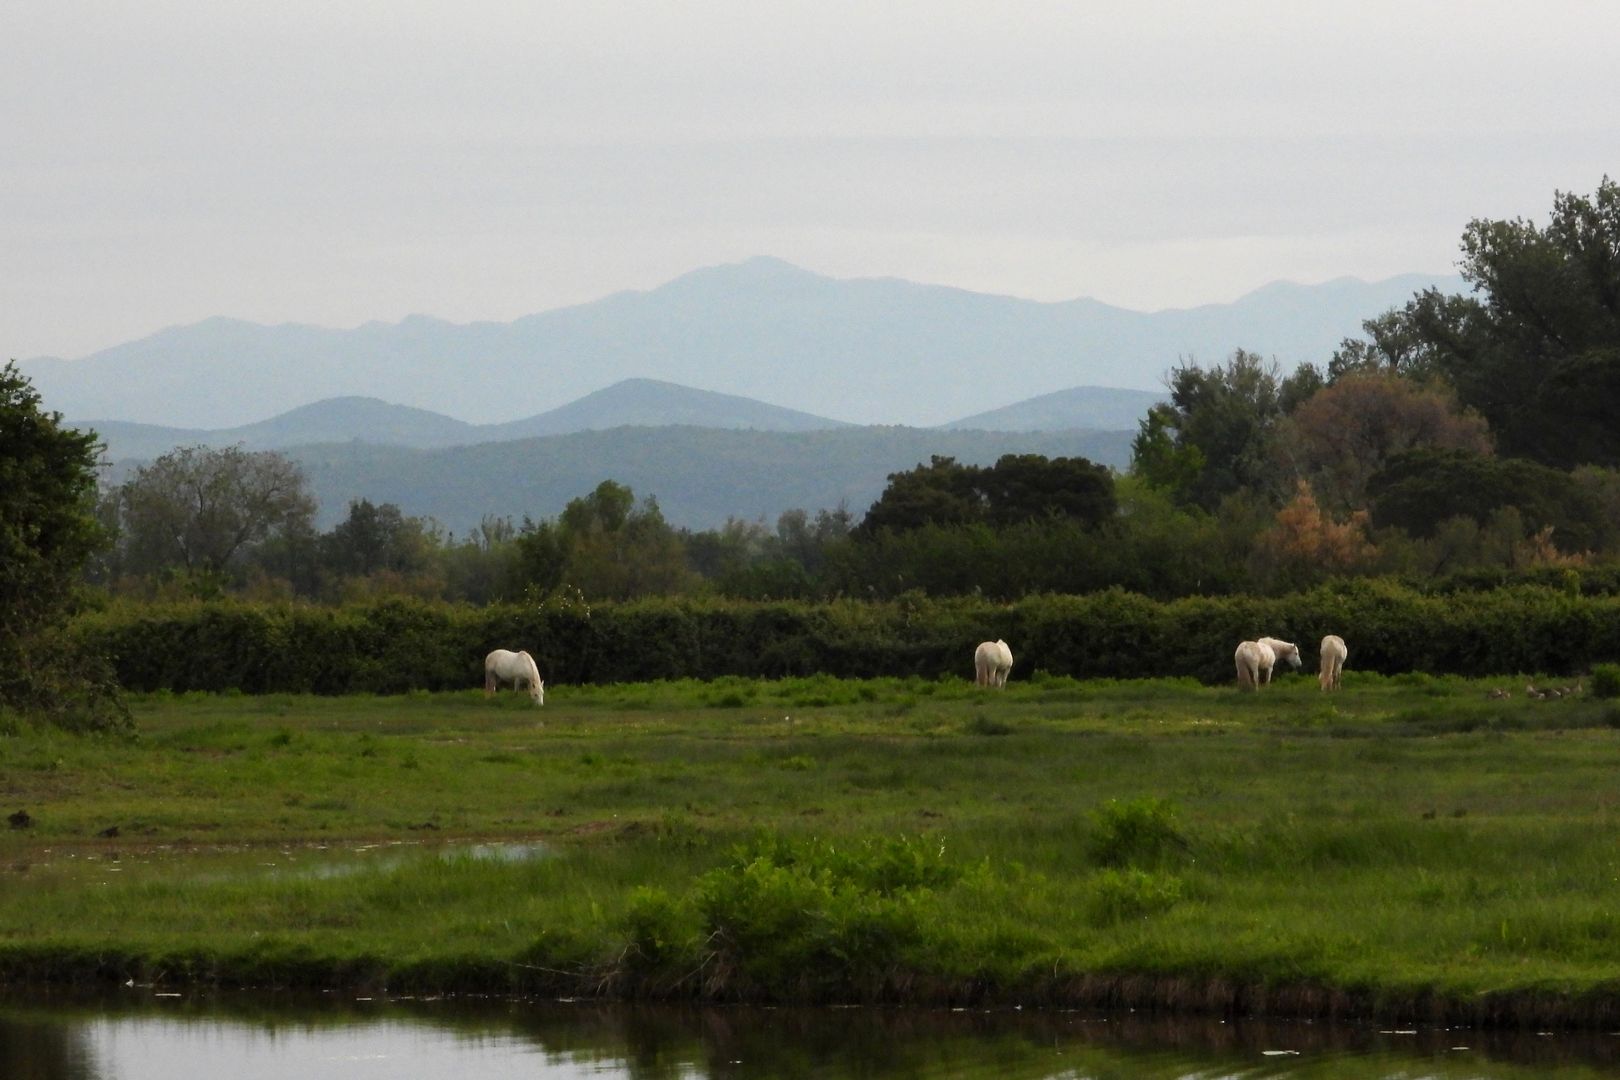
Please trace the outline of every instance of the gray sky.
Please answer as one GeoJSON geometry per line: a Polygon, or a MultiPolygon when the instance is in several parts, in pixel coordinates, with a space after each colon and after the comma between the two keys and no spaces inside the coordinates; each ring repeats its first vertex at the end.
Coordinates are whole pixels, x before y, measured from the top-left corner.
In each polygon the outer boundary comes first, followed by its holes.
{"type": "Polygon", "coordinates": [[[504,319],[659,283],[690,269],[767,253],[833,276],[895,276],[1048,300],[1085,296],[1144,310],[1229,300],[1269,281],[1451,271],[1461,230],[1471,217],[1546,217],[1555,190],[1592,191],[1605,173],[1620,174],[1620,4],[1575,3],[1073,2],[549,2],[0,0],[0,358],[83,353],[210,315],[346,326],[422,312],[458,321],[504,319]]]}

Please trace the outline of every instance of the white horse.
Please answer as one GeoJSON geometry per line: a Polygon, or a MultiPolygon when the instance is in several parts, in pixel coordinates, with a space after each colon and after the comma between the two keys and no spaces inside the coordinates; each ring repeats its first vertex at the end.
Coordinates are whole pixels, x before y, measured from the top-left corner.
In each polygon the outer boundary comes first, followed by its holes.
{"type": "MultiPolygon", "coordinates": [[[[1290,667],[1297,671],[1302,667],[1302,661],[1297,645],[1269,637],[1258,638],[1256,643],[1270,647],[1274,655],[1274,661],[1286,661],[1290,667]]],[[[1271,679],[1273,665],[1267,666],[1261,684],[1268,683],[1271,679]]]]}
{"type": "Polygon", "coordinates": [[[1269,681],[1276,659],[1274,650],[1262,641],[1243,641],[1237,647],[1234,654],[1237,682],[1240,690],[1255,690],[1269,681]]]}
{"type": "Polygon", "coordinates": [[[486,696],[494,694],[502,681],[511,682],[515,691],[523,683],[527,684],[529,694],[536,705],[544,705],[544,682],[531,655],[525,651],[513,652],[498,648],[487,655],[484,662],[486,696]]]}
{"type": "Polygon", "coordinates": [[[982,686],[1004,687],[1014,659],[1005,641],[999,639],[993,642],[985,641],[977,646],[974,657],[976,684],[982,686]]]}
{"type": "Polygon", "coordinates": [[[1319,685],[1322,691],[1339,690],[1343,665],[1347,657],[1347,647],[1342,638],[1330,634],[1323,638],[1320,647],[1319,685]]]}

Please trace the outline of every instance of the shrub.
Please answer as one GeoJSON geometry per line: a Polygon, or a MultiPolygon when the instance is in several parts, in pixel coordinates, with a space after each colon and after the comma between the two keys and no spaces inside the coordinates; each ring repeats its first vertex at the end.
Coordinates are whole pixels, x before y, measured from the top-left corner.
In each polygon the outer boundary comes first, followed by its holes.
{"type": "Polygon", "coordinates": [[[630,894],[628,908],[619,927],[627,934],[630,947],[626,954],[626,962],[632,970],[644,973],[653,972],[684,962],[691,953],[697,934],[697,917],[691,905],[678,900],[662,889],[638,885],[630,894]]]}
{"type": "Polygon", "coordinates": [[[1086,910],[1089,921],[1098,926],[1108,926],[1168,910],[1183,899],[1184,889],[1181,880],[1173,875],[1152,873],[1135,868],[1104,869],[1093,880],[1086,910]]]}
{"type": "Polygon", "coordinates": [[[923,905],[932,889],[956,883],[962,873],[945,861],[943,843],[920,838],[869,840],[844,846],[772,835],[734,851],[729,862],[700,876],[686,896],[677,898],[660,889],[638,888],[620,925],[628,940],[624,961],[631,971],[647,976],[676,976],[701,970],[710,994],[763,994],[806,1000],[823,1000],[832,996],[874,997],[924,939],[923,905]]]}
{"type": "Polygon", "coordinates": [[[1110,800],[1091,813],[1093,832],[1088,843],[1088,855],[1093,862],[1104,866],[1153,865],[1186,850],[1187,842],[1177,825],[1175,809],[1168,800],[1149,797],[1127,800],[1110,800]]]}
{"type": "MultiPolygon", "coordinates": [[[[1326,631],[1346,638],[1357,671],[1482,676],[1518,671],[1569,672],[1620,655],[1620,595],[1572,595],[1553,584],[1431,596],[1386,580],[1334,584],[1284,598],[1192,597],[1163,603],[1117,589],[1085,595],[1031,596],[1009,606],[975,598],[931,599],[914,595],[895,602],[757,602],[710,599],[654,600],[595,606],[590,614],[533,604],[477,608],[399,599],[337,608],[235,601],[146,604],[119,602],[76,616],[69,633],[87,654],[111,657],[121,686],[132,691],[379,693],[464,689],[481,685],[481,659],[491,647],[526,648],[552,685],[688,678],[703,680],[799,677],[785,687],[787,704],[804,707],[858,703],[863,692],[838,680],[884,676],[926,680],[905,688],[917,697],[931,692],[940,677],[969,677],[973,644],[988,637],[1009,640],[1022,671],[1044,672],[1046,680],[1183,676],[1228,683],[1234,643],[1263,632],[1300,642],[1308,654],[1326,631]]],[[[736,682],[713,685],[712,706],[735,709],[753,704],[751,685],[736,682]]]]}
{"type": "Polygon", "coordinates": [[[1596,698],[1609,699],[1620,697],[1620,664],[1599,664],[1594,667],[1591,678],[1592,693],[1596,698]]]}
{"type": "Polygon", "coordinates": [[[778,865],[768,856],[758,856],[742,865],[715,869],[698,880],[694,898],[719,970],[739,983],[782,991],[793,997],[819,998],[830,992],[870,994],[899,961],[904,950],[922,940],[922,925],[913,896],[867,890],[825,869],[803,864],[778,865]]]}

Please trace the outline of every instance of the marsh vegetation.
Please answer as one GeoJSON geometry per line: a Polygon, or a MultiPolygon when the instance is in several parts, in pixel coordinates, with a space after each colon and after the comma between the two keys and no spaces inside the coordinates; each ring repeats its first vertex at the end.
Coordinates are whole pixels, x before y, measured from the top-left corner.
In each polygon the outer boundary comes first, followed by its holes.
{"type": "Polygon", "coordinates": [[[1420,1014],[1475,1021],[1608,1022],[1614,1018],[1620,828],[1612,779],[1620,744],[1620,704],[1585,694],[1559,700],[1487,699],[1490,682],[1419,675],[1383,677],[1351,671],[1335,696],[1294,675],[1256,696],[1186,680],[1086,681],[1038,676],[987,694],[964,679],[728,679],[556,688],[542,713],[517,694],[486,700],[478,692],[371,697],[157,694],[133,699],[139,739],[84,738],[39,727],[0,742],[6,798],[32,820],[1,835],[0,968],[6,978],[567,992],[718,1000],[1117,1003],[1298,1014],[1420,1014]],[[482,858],[472,843],[540,841],[548,858],[482,858]],[[345,872],[305,872],[338,861],[345,872]]]}

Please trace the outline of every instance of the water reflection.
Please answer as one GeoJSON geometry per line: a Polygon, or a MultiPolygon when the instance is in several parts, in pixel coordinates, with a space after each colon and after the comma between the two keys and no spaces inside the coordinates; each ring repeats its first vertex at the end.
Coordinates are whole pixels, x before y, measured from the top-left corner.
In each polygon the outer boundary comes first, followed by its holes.
{"type": "Polygon", "coordinates": [[[1581,1035],[1345,1027],[1304,1023],[1248,1023],[1059,1012],[882,1010],[680,1009],[575,1002],[471,1001],[464,999],[353,999],[191,995],[159,998],[150,990],[133,989],[113,999],[72,1000],[56,995],[0,996],[0,1076],[10,1080],[180,1080],[230,1075],[235,1080],[296,1076],[319,1080],[367,1080],[372,1077],[621,1077],[636,1080],[687,1080],[691,1078],[794,1078],[1087,1077],[1241,1077],[1362,1078],[1371,1076],[1458,1078],[1592,1077],[1620,1071],[1620,1036],[1601,1033],[1581,1035]]]}
{"type": "Polygon", "coordinates": [[[392,871],[410,863],[435,858],[447,861],[521,863],[553,857],[557,852],[548,844],[533,840],[476,842],[393,840],[371,843],[317,844],[283,847],[244,845],[150,845],[127,848],[42,848],[30,857],[0,865],[0,885],[9,878],[23,878],[39,886],[51,883],[87,883],[103,885],[153,879],[166,880],[181,872],[190,881],[204,882],[245,878],[330,878],[392,871]]]}

